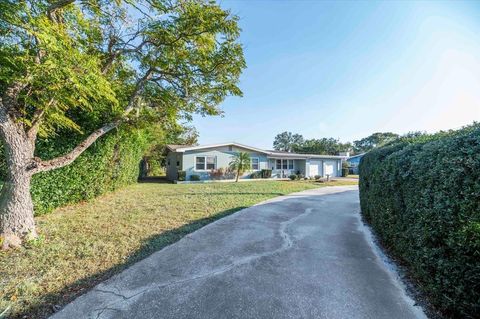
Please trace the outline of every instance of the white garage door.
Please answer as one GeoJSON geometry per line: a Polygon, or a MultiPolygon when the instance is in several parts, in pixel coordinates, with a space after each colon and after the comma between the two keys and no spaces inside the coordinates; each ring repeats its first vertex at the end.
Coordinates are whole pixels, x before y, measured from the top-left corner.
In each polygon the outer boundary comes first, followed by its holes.
{"type": "Polygon", "coordinates": [[[332,177],[335,176],[337,176],[336,162],[334,161],[325,161],[324,166],[324,176],[326,176],[328,175],[332,177]]]}
{"type": "Polygon", "coordinates": [[[321,169],[321,161],[317,161],[311,160],[309,166],[309,177],[313,177],[317,175],[320,175],[321,169]]]}

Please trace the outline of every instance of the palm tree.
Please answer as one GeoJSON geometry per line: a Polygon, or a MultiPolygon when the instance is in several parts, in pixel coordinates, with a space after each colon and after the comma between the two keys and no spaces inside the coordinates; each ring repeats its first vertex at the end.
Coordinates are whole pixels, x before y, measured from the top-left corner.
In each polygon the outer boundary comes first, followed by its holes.
{"type": "Polygon", "coordinates": [[[245,152],[238,152],[230,163],[230,168],[235,171],[236,171],[236,182],[238,182],[239,176],[243,174],[243,173],[251,168],[251,163],[250,154],[245,152]]]}

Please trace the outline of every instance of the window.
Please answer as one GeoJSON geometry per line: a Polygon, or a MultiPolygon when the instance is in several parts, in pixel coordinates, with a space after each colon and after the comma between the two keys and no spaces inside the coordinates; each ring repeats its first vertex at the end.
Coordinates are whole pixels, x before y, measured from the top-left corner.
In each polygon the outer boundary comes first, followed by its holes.
{"type": "Polygon", "coordinates": [[[196,157],[196,170],[205,170],[205,157],[196,157]]]}
{"type": "Polygon", "coordinates": [[[207,162],[206,166],[207,170],[210,170],[215,169],[215,157],[211,156],[207,156],[209,157],[206,157],[206,164],[207,162]]]}
{"type": "Polygon", "coordinates": [[[288,169],[292,169],[290,170],[294,169],[294,161],[292,160],[288,160],[288,169]]]}
{"type": "Polygon", "coordinates": [[[176,164],[177,167],[181,166],[180,165],[180,161],[177,161],[176,164]]]}
{"type": "Polygon", "coordinates": [[[259,159],[257,158],[251,158],[251,169],[254,170],[259,170],[259,159]]]}
{"type": "Polygon", "coordinates": [[[169,167],[170,165],[170,159],[168,159],[167,164],[169,167]]]}
{"type": "Polygon", "coordinates": [[[215,163],[216,161],[214,156],[199,156],[195,158],[195,170],[210,170],[215,169],[216,164],[215,163]]]}
{"type": "Polygon", "coordinates": [[[286,159],[277,159],[276,162],[276,169],[281,170],[279,169],[288,170],[293,170],[294,168],[294,160],[286,159]]]}

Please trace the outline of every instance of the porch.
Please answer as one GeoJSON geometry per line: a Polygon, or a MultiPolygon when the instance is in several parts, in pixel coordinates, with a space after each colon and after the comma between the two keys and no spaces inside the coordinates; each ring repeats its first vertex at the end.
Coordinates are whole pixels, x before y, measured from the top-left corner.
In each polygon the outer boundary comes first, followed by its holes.
{"type": "Polygon", "coordinates": [[[287,178],[293,174],[297,174],[295,175],[301,174],[305,177],[306,169],[306,159],[297,159],[287,158],[273,157],[268,159],[268,163],[269,167],[272,171],[272,178],[287,178]]]}

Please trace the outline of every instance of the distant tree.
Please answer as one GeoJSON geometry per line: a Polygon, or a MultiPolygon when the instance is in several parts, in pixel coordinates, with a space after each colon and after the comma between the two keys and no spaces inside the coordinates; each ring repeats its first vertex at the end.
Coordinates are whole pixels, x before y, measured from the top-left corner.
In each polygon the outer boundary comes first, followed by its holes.
{"type": "Polygon", "coordinates": [[[250,154],[246,152],[238,152],[230,163],[230,168],[236,172],[236,182],[238,182],[240,176],[251,168],[251,161],[250,154]]]}
{"type": "Polygon", "coordinates": [[[375,148],[386,144],[398,138],[400,136],[394,133],[388,132],[383,133],[377,132],[365,138],[353,142],[353,150],[357,153],[362,153],[367,152],[375,148]]]}
{"type": "Polygon", "coordinates": [[[305,140],[302,144],[296,145],[292,150],[299,153],[318,154],[333,155],[338,155],[339,152],[349,151],[351,148],[351,143],[342,143],[338,140],[333,138],[322,138],[320,139],[313,139],[305,140]]]}
{"type": "Polygon", "coordinates": [[[238,40],[240,32],[237,22],[238,18],[211,1],[195,0],[120,0],[112,1],[38,0],[8,1],[0,1],[0,141],[3,145],[7,165],[6,180],[0,192],[0,240],[3,248],[20,245],[25,237],[36,237],[30,186],[33,175],[69,165],[99,138],[126,123],[134,123],[140,120],[152,123],[179,117],[190,118],[192,113],[214,115],[222,113],[217,106],[229,95],[242,95],[237,83],[245,64],[242,47],[238,40]],[[37,139],[54,135],[60,130],[71,130],[84,133],[84,139],[65,154],[55,158],[41,159],[35,152],[37,139]],[[78,121],[82,114],[90,114],[101,124],[94,128],[81,125],[82,121],[78,121]]]}
{"type": "Polygon", "coordinates": [[[290,132],[285,131],[285,132],[278,134],[275,138],[273,144],[274,149],[280,151],[292,152],[294,149],[296,147],[304,142],[304,139],[302,135],[298,134],[293,134],[290,132]]]}

